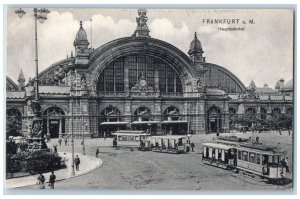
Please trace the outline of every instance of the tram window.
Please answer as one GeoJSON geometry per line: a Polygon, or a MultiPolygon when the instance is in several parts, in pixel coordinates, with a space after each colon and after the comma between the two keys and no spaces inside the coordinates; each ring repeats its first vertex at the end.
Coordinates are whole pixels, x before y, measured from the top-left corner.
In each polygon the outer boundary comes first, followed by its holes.
{"type": "Polygon", "coordinates": [[[267,164],[269,159],[268,156],[269,155],[263,155],[263,165],[266,165],[267,164]]]}
{"type": "Polygon", "coordinates": [[[257,154],[257,164],[260,164],[260,154],[257,154]]]}
{"type": "Polygon", "coordinates": [[[241,151],[238,151],[238,159],[241,160],[241,151]]]}
{"type": "Polygon", "coordinates": [[[278,164],[279,162],[279,156],[275,155],[273,157],[273,163],[274,163],[278,164]]]}
{"type": "Polygon", "coordinates": [[[256,162],[256,155],[257,154],[253,153],[250,152],[249,154],[250,158],[249,162],[254,163],[256,162]]]}
{"type": "Polygon", "coordinates": [[[244,161],[248,161],[248,152],[244,151],[243,150],[242,160],[244,161]]]}

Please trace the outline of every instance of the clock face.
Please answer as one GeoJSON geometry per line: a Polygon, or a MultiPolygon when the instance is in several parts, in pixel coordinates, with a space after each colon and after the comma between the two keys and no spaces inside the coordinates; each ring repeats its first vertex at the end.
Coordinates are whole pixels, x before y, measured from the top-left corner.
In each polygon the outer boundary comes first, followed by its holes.
{"type": "Polygon", "coordinates": [[[140,79],[140,84],[141,86],[145,86],[146,84],[146,80],[142,79],[141,81],[140,79]]]}

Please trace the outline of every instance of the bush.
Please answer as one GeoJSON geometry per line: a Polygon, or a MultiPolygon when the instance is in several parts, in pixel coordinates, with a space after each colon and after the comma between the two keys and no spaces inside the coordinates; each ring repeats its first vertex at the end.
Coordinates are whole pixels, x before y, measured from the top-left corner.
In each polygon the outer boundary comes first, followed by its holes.
{"type": "Polygon", "coordinates": [[[36,151],[28,152],[22,151],[22,152],[12,155],[7,155],[7,173],[26,172],[27,172],[31,174],[43,173],[58,169],[62,168],[61,167],[60,160],[61,162],[61,157],[59,157],[55,154],[51,153],[47,151],[36,151]]]}

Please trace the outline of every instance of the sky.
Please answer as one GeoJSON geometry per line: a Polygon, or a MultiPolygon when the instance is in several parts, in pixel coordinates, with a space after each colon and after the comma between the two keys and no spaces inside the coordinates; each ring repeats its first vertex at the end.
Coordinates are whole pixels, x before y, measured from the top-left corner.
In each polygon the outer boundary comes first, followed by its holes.
{"type": "MultiPolygon", "coordinates": [[[[170,43],[187,54],[189,46],[194,37],[194,33],[197,32],[198,38],[201,42],[207,62],[217,64],[233,72],[247,87],[252,79],[258,87],[262,87],[266,82],[273,89],[277,81],[282,78],[287,81],[293,78],[293,11],[280,9],[239,9],[235,10],[229,9],[147,9],[148,23],[150,31],[150,36],[170,43]],[[211,21],[218,20],[230,20],[231,24],[212,24],[211,21]],[[243,31],[221,31],[230,28],[244,28],[243,31]]],[[[42,24],[38,23],[39,72],[44,70],[53,64],[69,56],[74,49],[73,43],[79,27],[79,21],[83,20],[83,26],[87,33],[93,48],[97,48],[106,43],[117,38],[131,36],[136,28],[137,9],[109,9],[87,8],[83,9],[75,8],[48,8],[50,12],[46,21],[42,24]],[[92,43],[91,40],[91,29],[92,31],[92,43]]],[[[6,63],[7,75],[16,82],[22,68],[27,83],[29,77],[33,78],[35,73],[34,26],[32,9],[25,9],[26,15],[20,20],[14,12],[16,8],[7,8],[7,56],[6,63]]]]}

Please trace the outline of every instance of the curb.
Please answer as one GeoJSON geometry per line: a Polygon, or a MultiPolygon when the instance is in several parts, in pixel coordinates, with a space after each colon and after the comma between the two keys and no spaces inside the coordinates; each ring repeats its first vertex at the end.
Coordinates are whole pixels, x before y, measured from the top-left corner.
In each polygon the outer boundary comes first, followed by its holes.
{"type": "MultiPolygon", "coordinates": [[[[61,179],[56,180],[56,182],[59,182],[64,180],[73,178],[78,177],[84,175],[85,175],[94,171],[99,168],[103,165],[103,163],[102,159],[99,158],[99,160],[98,158],[99,162],[96,167],[93,168],[77,175],[75,174],[74,176],[59,178],[61,179]]],[[[8,188],[6,183],[6,189],[12,189],[24,187],[36,185],[37,184],[33,183],[31,184],[23,185],[9,188],[9,186],[8,188]]],[[[84,156],[89,157],[94,157],[89,155],[84,155],[84,156]]],[[[47,180],[45,183],[49,183],[47,180]]],[[[59,152],[62,153],[66,153],[64,152],[59,152]]]]}

